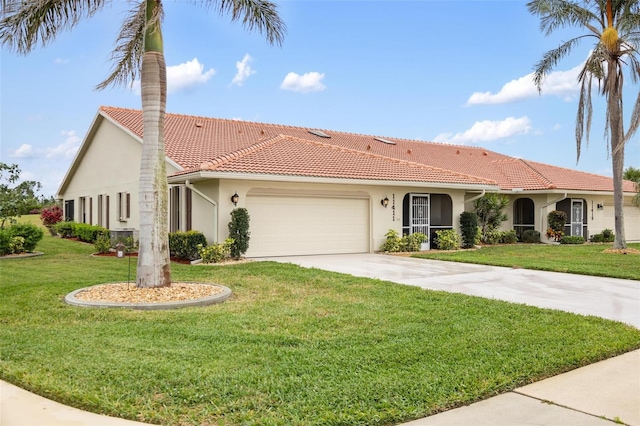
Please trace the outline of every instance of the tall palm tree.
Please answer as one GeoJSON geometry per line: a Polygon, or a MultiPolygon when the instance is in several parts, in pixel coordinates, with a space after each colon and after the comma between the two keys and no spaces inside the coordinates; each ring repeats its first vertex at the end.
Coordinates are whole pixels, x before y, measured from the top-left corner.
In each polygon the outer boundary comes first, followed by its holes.
{"type": "MultiPolygon", "coordinates": [[[[139,187],[139,207],[140,219],[137,287],[161,287],[171,285],[171,275],[168,245],[168,188],[165,163],[164,120],[166,105],[166,70],[161,29],[163,14],[162,0],[139,0],[132,2],[134,6],[123,23],[111,58],[114,63],[114,70],[96,89],[103,89],[113,84],[125,84],[133,81],[140,75],[144,131],[139,187]]],[[[112,0],[0,0],[0,42],[20,54],[28,54],[37,45],[52,42],[61,30],[71,29],[84,19],[93,16],[112,0]]],[[[269,43],[281,45],[286,27],[278,15],[276,5],[268,0],[193,0],[198,4],[210,8],[217,8],[220,14],[230,13],[232,21],[241,21],[248,30],[256,29],[265,36],[269,43]]]]}
{"type": "Polygon", "coordinates": [[[628,68],[633,82],[637,83],[640,79],[640,8],[638,0],[532,0],[526,5],[532,14],[540,17],[540,29],[547,35],[561,27],[576,27],[586,32],[559,45],[560,46],[546,53],[535,66],[534,81],[540,91],[546,75],[584,39],[595,38],[595,43],[579,75],[580,91],[576,124],[577,161],[580,156],[580,150],[583,138],[588,142],[592,118],[592,101],[591,96],[593,79],[597,80],[599,92],[606,98],[606,114],[605,137],[610,148],[613,170],[615,225],[615,235],[614,248],[621,249],[626,248],[623,209],[623,173],[625,144],[640,126],[640,92],[636,98],[627,132],[624,131],[623,96],[624,70],[628,68]]]}

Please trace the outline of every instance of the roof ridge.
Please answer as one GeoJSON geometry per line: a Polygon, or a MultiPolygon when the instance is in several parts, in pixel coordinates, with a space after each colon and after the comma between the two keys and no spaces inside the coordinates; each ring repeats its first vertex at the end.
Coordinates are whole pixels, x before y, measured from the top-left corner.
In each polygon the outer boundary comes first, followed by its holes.
{"type": "Polygon", "coordinates": [[[278,135],[285,139],[290,139],[339,150],[339,151],[357,154],[373,158],[383,159],[389,161],[400,164],[415,166],[424,170],[442,171],[453,175],[476,179],[483,182],[494,184],[497,183],[493,180],[484,178],[468,174],[458,172],[438,167],[428,165],[420,163],[387,156],[384,155],[371,153],[323,142],[310,140],[287,135],[278,135]]]}
{"type": "MultiPolygon", "coordinates": [[[[503,159],[493,160],[493,163],[521,163],[530,170],[539,181],[548,189],[555,189],[556,185],[539,171],[525,160],[521,158],[512,157],[508,157],[503,159]]],[[[514,185],[517,184],[506,176],[504,177],[514,185]]],[[[501,169],[500,172],[504,175],[501,169]]]]}
{"type": "Polygon", "coordinates": [[[530,169],[540,178],[543,183],[546,183],[546,187],[549,189],[555,189],[556,185],[541,172],[534,167],[527,161],[523,159],[517,159],[523,163],[530,169]]]}

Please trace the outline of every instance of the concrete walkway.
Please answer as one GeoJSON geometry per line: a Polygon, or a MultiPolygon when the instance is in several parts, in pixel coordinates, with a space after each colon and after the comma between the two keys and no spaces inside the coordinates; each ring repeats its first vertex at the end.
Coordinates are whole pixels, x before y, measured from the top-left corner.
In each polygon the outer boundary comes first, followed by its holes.
{"type": "MultiPolygon", "coordinates": [[[[640,281],[623,280],[435,261],[371,254],[291,257],[264,259],[391,281],[423,288],[456,292],[590,315],[621,321],[640,328],[640,281]]],[[[629,425],[640,426],[640,350],[632,352],[559,375],[474,404],[404,424],[404,426],[447,426],[451,425],[506,426],[561,426],[599,426],[613,425],[617,421],[629,425]]],[[[43,398],[4,382],[0,381],[0,426],[130,426],[143,424],[80,411],[43,398]]]]}

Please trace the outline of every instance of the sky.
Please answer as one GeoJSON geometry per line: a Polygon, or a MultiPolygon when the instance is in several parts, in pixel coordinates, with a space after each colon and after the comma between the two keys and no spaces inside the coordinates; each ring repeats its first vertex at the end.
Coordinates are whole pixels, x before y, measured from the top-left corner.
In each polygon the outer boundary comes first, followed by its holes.
{"type": "MultiPolygon", "coordinates": [[[[578,92],[577,75],[595,40],[587,38],[547,78],[539,94],[532,80],[532,69],[546,51],[583,32],[569,28],[545,37],[539,30],[539,20],[528,13],[525,1],[510,0],[494,1],[371,1],[289,0],[277,2],[278,10],[288,29],[282,46],[270,46],[259,32],[248,32],[241,24],[189,2],[165,0],[163,32],[168,81],[167,112],[298,126],[389,137],[477,146],[507,155],[608,176],[613,173],[604,132],[604,99],[594,93],[594,117],[589,145],[583,143],[580,160],[576,162],[575,124],[578,92]]],[[[99,13],[23,57],[1,47],[0,56],[0,162],[19,165],[23,179],[38,180],[43,186],[42,195],[54,197],[100,105],[141,109],[139,82],[98,91],[93,89],[112,71],[109,59],[122,22],[132,4],[115,0],[99,13]]],[[[640,167],[640,131],[627,143],[625,167],[640,167]]],[[[625,79],[626,124],[640,87],[629,78],[625,79]]]]}

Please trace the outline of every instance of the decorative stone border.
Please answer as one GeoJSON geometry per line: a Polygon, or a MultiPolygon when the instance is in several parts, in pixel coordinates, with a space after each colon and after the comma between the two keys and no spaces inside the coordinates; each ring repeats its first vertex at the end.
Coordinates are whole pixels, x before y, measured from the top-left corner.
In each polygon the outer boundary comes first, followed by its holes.
{"type": "Polygon", "coordinates": [[[188,307],[206,306],[223,302],[232,296],[232,291],[227,287],[216,284],[208,284],[222,288],[222,292],[218,293],[214,295],[196,299],[171,302],[139,303],[115,302],[104,302],[81,300],[76,298],[75,295],[92,287],[81,288],[70,293],[65,296],[64,300],[67,304],[75,306],[91,308],[124,308],[140,310],[164,310],[188,307]]]}
{"type": "Polygon", "coordinates": [[[0,256],[0,260],[3,259],[19,259],[35,257],[44,255],[44,253],[42,252],[33,252],[29,253],[25,253],[17,254],[12,255],[0,256]]]}

